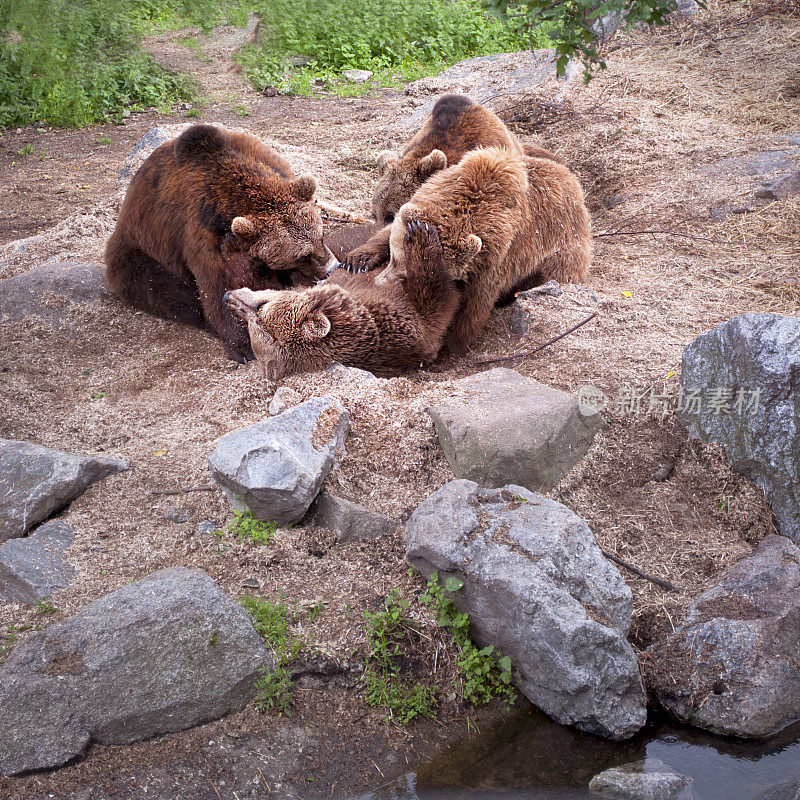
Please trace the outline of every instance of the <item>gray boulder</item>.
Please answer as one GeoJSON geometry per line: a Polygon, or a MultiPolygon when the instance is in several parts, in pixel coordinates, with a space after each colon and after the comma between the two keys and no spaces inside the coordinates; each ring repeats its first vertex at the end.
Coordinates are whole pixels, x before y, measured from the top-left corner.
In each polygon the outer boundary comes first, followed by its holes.
{"type": "Polygon", "coordinates": [[[612,800],[692,800],[695,796],[692,789],[693,781],[690,777],[677,773],[657,758],[649,757],[642,760],[606,770],[594,777],[589,784],[589,791],[612,800]]]}
{"type": "Polygon", "coordinates": [[[192,123],[184,123],[180,124],[162,125],[154,128],[140,138],[118,172],[118,185],[121,189],[126,186],[148,156],[160,145],[179,136],[185,131],[192,127],[192,123]]]}
{"type": "Polygon", "coordinates": [[[219,440],[209,460],[212,477],[219,484],[234,507],[239,510],[249,509],[256,518],[285,525],[299,521],[306,513],[342,450],[349,427],[349,415],[337,399],[325,397],[310,399],[272,418],[226,435],[219,440]]]}
{"type": "Polygon", "coordinates": [[[319,494],[311,510],[315,522],[336,534],[337,542],[344,543],[361,540],[377,539],[395,534],[399,527],[399,523],[387,516],[330,493],[324,491],[319,494]]]}
{"type": "Polygon", "coordinates": [[[39,599],[48,597],[56,590],[68,586],[75,575],[75,569],[64,559],[64,553],[74,540],[72,529],[66,523],[57,520],[40,525],[29,537],[10,539],[0,546],[0,600],[33,604],[39,599]]]}
{"type": "Polygon", "coordinates": [[[0,774],[8,775],[55,767],[83,753],[91,741],[107,744],[124,744],[201,724],[243,708],[254,695],[254,682],[261,667],[273,664],[247,614],[202,571],[176,568],[162,570],[97,600],[82,611],[21,641],[0,667],[0,774]]]}
{"type": "Polygon", "coordinates": [[[537,492],[552,487],[585,455],[602,420],[598,413],[583,414],[576,397],[524,377],[511,369],[497,368],[456,381],[456,397],[429,409],[440,443],[456,477],[471,479],[485,486],[501,486],[508,483],[520,484],[537,492]]]}
{"type": "Polygon", "coordinates": [[[35,525],[62,508],[84,492],[89,485],[105,477],[129,469],[129,462],[104,457],[76,455],[20,441],[0,439],[0,542],[23,535],[35,525]]]}
{"type": "Polygon", "coordinates": [[[648,683],[666,710],[682,721],[713,732],[747,738],[763,738],[771,735],[800,719],[800,668],[797,661],[800,642],[800,549],[785,537],[773,535],[764,539],[753,556],[740,561],[725,573],[691,605],[684,621],[666,641],[653,645],[648,652],[648,683]]]}
{"type": "Polygon", "coordinates": [[[754,193],[757,198],[772,201],[785,199],[794,195],[800,194],[800,169],[788,175],[783,176],[773,181],[767,183],[754,193]]]}
{"type": "Polygon", "coordinates": [[[604,558],[585,522],[563,505],[514,485],[488,490],[466,480],[451,481],[423,502],[412,514],[406,525],[407,558],[428,577],[437,569],[441,582],[454,575],[465,583],[453,598],[459,610],[469,614],[472,635],[481,646],[493,645],[510,658],[519,675],[519,688],[531,701],[558,722],[613,739],[626,739],[638,731],[646,721],[646,699],[636,656],[625,638],[630,624],[631,592],[616,569],[604,558]]]}
{"type": "Polygon", "coordinates": [[[344,70],[342,76],[348,81],[359,84],[365,83],[373,77],[373,72],[368,70],[354,69],[344,70]]]}
{"type": "Polygon", "coordinates": [[[691,436],[721,444],[732,468],[764,489],[781,533],[800,543],[800,318],[763,313],[738,316],[694,340],[683,352],[681,384],[686,405],[689,392],[702,392],[702,402],[698,411],[695,404],[684,409],[678,416],[691,436]],[[724,407],[717,400],[723,389],[726,393],[724,407]]]}
{"type": "Polygon", "coordinates": [[[282,413],[291,406],[296,405],[302,401],[302,396],[295,390],[285,386],[282,386],[277,388],[271,401],[270,401],[268,409],[271,416],[276,416],[282,413]]]}
{"type": "Polygon", "coordinates": [[[73,303],[92,302],[108,297],[103,264],[53,261],[0,281],[0,322],[16,322],[29,317],[38,317],[71,338],[76,332],[69,318],[69,312],[73,303]]]}

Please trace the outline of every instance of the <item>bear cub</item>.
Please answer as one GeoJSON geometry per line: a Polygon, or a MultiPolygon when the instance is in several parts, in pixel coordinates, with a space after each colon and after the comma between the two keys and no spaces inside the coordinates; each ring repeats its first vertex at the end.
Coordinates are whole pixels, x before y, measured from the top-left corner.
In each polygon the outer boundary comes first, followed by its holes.
{"type": "Polygon", "coordinates": [[[276,382],[291,374],[318,370],[336,362],[370,371],[379,376],[395,375],[406,368],[432,361],[437,355],[444,336],[460,303],[460,293],[446,271],[441,243],[435,229],[428,224],[411,222],[398,237],[397,246],[403,253],[404,274],[398,281],[376,287],[373,274],[353,275],[337,269],[326,282],[302,291],[252,291],[246,288],[226,293],[226,300],[231,308],[247,321],[253,350],[268,381],[276,382]]]}
{"type": "Polygon", "coordinates": [[[260,289],[310,285],[325,276],[327,267],[337,261],[323,242],[321,217],[313,202],[316,185],[313,176],[295,176],[286,161],[252,135],[227,131],[208,125],[195,125],[177,138],[160,145],[145,161],[131,181],[105,255],[107,281],[115,294],[132,305],[155,315],[210,329],[223,341],[229,357],[241,362],[252,356],[246,328],[222,301],[225,291],[245,286],[260,289]]]}

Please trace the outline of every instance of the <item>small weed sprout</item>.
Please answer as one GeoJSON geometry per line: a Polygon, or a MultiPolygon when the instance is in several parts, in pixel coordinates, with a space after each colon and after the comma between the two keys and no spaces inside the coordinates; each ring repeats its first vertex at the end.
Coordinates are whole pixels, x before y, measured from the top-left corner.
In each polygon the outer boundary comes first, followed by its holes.
{"type": "Polygon", "coordinates": [[[456,662],[462,673],[462,695],[464,700],[477,706],[486,704],[496,698],[502,699],[509,707],[517,697],[512,684],[512,666],[509,656],[496,657],[492,644],[479,650],[469,635],[470,625],[468,615],[457,610],[451,595],[463,587],[463,581],[453,576],[446,578],[444,589],[439,583],[438,572],[434,570],[426,588],[426,593],[420,596],[420,602],[435,611],[439,625],[448,629],[459,652],[459,656],[456,662]]]}
{"type": "Polygon", "coordinates": [[[38,614],[47,615],[55,613],[58,609],[50,603],[48,598],[40,598],[35,601],[36,611],[38,614]]]}
{"type": "Polygon", "coordinates": [[[200,118],[202,113],[199,109],[195,108],[189,108],[185,113],[185,117],[194,119],[195,118],[200,118]]]}
{"type": "Polygon", "coordinates": [[[110,137],[104,136],[103,136],[98,139],[98,144],[105,146],[112,145],[113,141],[110,137]]]}
{"type": "Polygon", "coordinates": [[[270,542],[277,529],[277,522],[263,522],[255,518],[250,510],[236,511],[233,519],[228,527],[228,532],[234,535],[239,541],[249,541],[256,544],[264,545],[270,542]]]}
{"type": "Polygon", "coordinates": [[[29,143],[24,145],[21,149],[18,150],[18,154],[22,156],[26,156],[30,155],[34,152],[34,148],[32,144],[29,143]]]}
{"type": "Polygon", "coordinates": [[[16,626],[11,625],[6,628],[6,633],[0,635],[0,665],[11,651],[16,644],[18,639],[17,630],[16,626]]]}

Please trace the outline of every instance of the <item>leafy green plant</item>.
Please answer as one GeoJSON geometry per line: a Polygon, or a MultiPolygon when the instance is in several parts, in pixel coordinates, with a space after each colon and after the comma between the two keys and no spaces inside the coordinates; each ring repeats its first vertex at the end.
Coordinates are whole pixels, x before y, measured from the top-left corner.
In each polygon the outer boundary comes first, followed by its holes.
{"type": "Polygon", "coordinates": [[[196,108],[189,108],[185,113],[186,118],[200,118],[202,114],[201,110],[196,108]]]}
{"type": "Polygon", "coordinates": [[[47,598],[40,598],[35,601],[36,612],[39,614],[46,615],[56,613],[58,609],[50,603],[47,598]]]}
{"type": "MultiPolygon", "coordinates": [[[[661,25],[666,23],[668,15],[677,8],[677,0],[560,0],[484,0],[486,7],[498,18],[515,30],[522,28],[530,31],[532,49],[534,29],[545,34],[553,43],[556,51],[558,75],[563,75],[570,60],[576,58],[584,63],[584,76],[587,83],[591,76],[591,70],[596,67],[606,68],[601,56],[602,42],[597,23],[610,15],[619,15],[627,28],[639,22],[649,25],[661,25]]],[[[699,0],[700,6],[705,7],[703,0],[699,0]]]]}
{"type": "Polygon", "coordinates": [[[366,690],[365,698],[368,705],[387,709],[387,719],[406,724],[419,716],[431,717],[435,715],[437,687],[412,682],[403,676],[400,664],[403,643],[412,624],[403,613],[409,609],[409,601],[398,594],[396,590],[392,590],[385,600],[385,610],[375,612],[364,611],[364,617],[367,628],[367,663],[364,675],[366,690]]]}
{"type": "Polygon", "coordinates": [[[26,156],[30,155],[34,152],[34,148],[32,144],[29,143],[24,145],[21,149],[18,150],[18,154],[22,156],[26,156]]]}
{"type": "Polygon", "coordinates": [[[246,117],[250,116],[250,112],[249,108],[245,105],[236,105],[232,107],[231,111],[241,117],[246,117]]]}
{"type": "Polygon", "coordinates": [[[512,666],[509,656],[497,656],[493,645],[479,649],[470,638],[470,622],[467,614],[458,611],[451,595],[463,588],[463,581],[453,576],[447,578],[444,587],[440,586],[438,572],[434,571],[426,587],[426,592],[418,598],[422,604],[435,611],[439,625],[448,629],[459,652],[459,656],[456,662],[462,673],[462,695],[464,700],[477,706],[485,704],[498,697],[508,705],[512,704],[517,696],[512,684],[512,666]]]}
{"type": "Polygon", "coordinates": [[[244,511],[234,511],[234,518],[228,526],[228,532],[234,534],[239,541],[249,541],[258,544],[268,544],[272,538],[277,529],[277,522],[263,522],[255,518],[250,510],[244,511]]]}
{"type": "Polygon", "coordinates": [[[103,136],[98,139],[98,144],[104,146],[110,145],[114,142],[113,141],[110,137],[103,136]]]}
{"type": "MultiPolygon", "coordinates": [[[[297,94],[311,93],[314,79],[322,78],[334,92],[343,96],[363,94],[379,86],[392,85],[432,74],[461,59],[485,54],[523,49],[529,44],[528,30],[523,27],[505,24],[482,9],[477,0],[361,0],[356,4],[343,0],[253,0],[253,8],[262,18],[262,34],[258,42],[244,49],[239,57],[247,78],[260,90],[270,86],[297,94]],[[340,78],[341,72],[351,68],[369,69],[375,73],[370,84],[352,84],[340,78]],[[303,69],[292,71],[288,59],[299,54],[311,60],[303,69]]],[[[538,46],[546,46],[548,40],[536,30],[532,40],[538,46]]]]}
{"type": "Polygon", "coordinates": [[[29,124],[42,120],[56,126],[84,126],[107,120],[118,120],[132,109],[173,104],[194,97],[195,91],[189,79],[164,71],[138,44],[140,34],[130,0],[84,0],[78,4],[71,0],[5,0],[0,6],[0,127],[29,124]]]}
{"type": "Polygon", "coordinates": [[[276,709],[280,713],[289,715],[293,686],[289,667],[298,657],[303,648],[302,640],[293,636],[290,631],[290,626],[294,618],[292,611],[282,602],[276,603],[245,593],[240,600],[241,605],[249,612],[255,627],[273,653],[274,667],[263,667],[255,685],[257,690],[256,699],[257,706],[262,710],[276,709]]]}

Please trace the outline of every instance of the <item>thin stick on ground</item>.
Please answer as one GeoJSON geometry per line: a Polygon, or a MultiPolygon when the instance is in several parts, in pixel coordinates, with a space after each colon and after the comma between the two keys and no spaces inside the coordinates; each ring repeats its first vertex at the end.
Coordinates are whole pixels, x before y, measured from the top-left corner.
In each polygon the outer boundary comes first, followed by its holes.
{"type": "Polygon", "coordinates": [[[151,493],[155,495],[177,495],[186,493],[197,492],[214,491],[215,487],[211,485],[202,485],[200,486],[196,486],[180,488],[168,490],[153,490],[151,493]]]}
{"type": "Polygon", "coordinates": [[[602,550],[603,555],[608,559],[640,577],[666,589],[672,591],[679,591],[678,587],[672,583],[664,579],[649,575],[640,570],[636,567],[624,561],[614,554],[604,550],[602,550]]]}
{"type": "Polygon", "coordinates": [[[582,327],[593,319],[598,316],[598,312],[594,312],[589,316],[566,331],[532,349],[508,356],[485,360],[475,361],[470,362],[470,366],[480,366],[511,361],[526,356],[531,355],[553,344],[582,327]]]}

